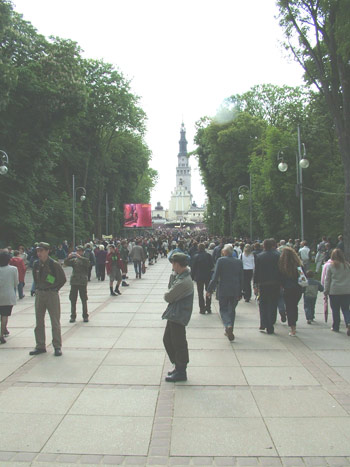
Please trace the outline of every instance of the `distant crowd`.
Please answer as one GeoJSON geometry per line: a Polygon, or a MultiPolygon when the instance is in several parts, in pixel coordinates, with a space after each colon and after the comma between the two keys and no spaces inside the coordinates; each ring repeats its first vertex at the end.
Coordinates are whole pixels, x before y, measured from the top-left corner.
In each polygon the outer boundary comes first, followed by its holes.
{"type": "MultiPolygon", "coordinates": [[[[186,339],[184,330],[191,317],[192,307],[189,297],[193,295],[193,280],[197,287],[200,314],[211,314],[212,294],[216,294],[226,335],[230,342],[234,341],[235,308],[242,297],[248,304],[254,295],[259,306],[260,318],[259,331],[273,335],[278,311],[282,322],[288,321],[291,336],[295,336],[298,317],[298,303],[303,295],[305,316],[308,324],[312,324],[315,319],[315,307],[318,292],[323,292],[325,316],[328,311],[328,300],[332,311],[332,331],[340,332],[340,309],[343,314],[347,332],[350,337],[350,267],[344,256],[344,244],[341,234],[333,245],[329,238],[324,237],[311,250],[306,241],[268,239],[252,242],[248,239],[224,238],[208,235],[206,231],[191,232],[173,229],[136,237],[132,239],[116,238],[109,241],[96,239],[74,247],[65,240],[55,248],[44,242],[37,243],[28,249],[22,245],[13,250],[11,245],[0,251],[0,301],[1,329],[0,342],[5,344],[8,334],[8,319],[16,302],[16,293],[21,301],[24,297],[26,269],[30,268],[34,277],[30,293],[35,297],[36,324],[35,331],[36,346],[31,355],[46,352],[44,321],[46,310],[50,315],[55,355],[62,356],[61,345],[59,289],[67,282],[63,266],[73,268],[70,281],[71,323],[77,320],[76,302],[79,294],[82,305],[82,317],[84,322],[89,322],[87,287],[94,269],[97,281],[104,281],[108,275],[110,296],[121,295],[121,287],[128,287],[129,269],[132,264],[136,279],[141,279],[146,272],[159,258],[168,258],[174,267],[165,296],[168,307],[163,317],[168,323],[163,343],[176,367],[177,350],[169,347],[178,341],[181,345],[182,370],[187,367],[186,339]]],[[[184,378],[183,370],[177,378],[184,378]]],[[[178,380],[169,375],[170,381],[178,380]]]]}

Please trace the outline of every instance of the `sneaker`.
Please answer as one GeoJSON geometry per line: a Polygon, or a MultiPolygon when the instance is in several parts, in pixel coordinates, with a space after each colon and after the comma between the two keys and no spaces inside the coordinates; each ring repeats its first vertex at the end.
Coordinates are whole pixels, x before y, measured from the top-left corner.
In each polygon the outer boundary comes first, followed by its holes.
{"type": "Polygon", "coordinates": [[[120,288],[115,288],[115,292],[119,295],[121,295],[122,294],[119,289],[120,288]]]}
{"type": "Polygon", "coordinates": [[[75,323],[76,321],[76,319],[75,318],[71,318],[69,322],[71,323],[75,323]]]}
{"type": "Polygon", "coordinates": [[[83,322],[89,322],[89,321],[88,317],[83,317],[83,322]]]}
{"type": "Polygon", "coordinates": [[[8,337],[10,333],[6,327],[4,334],[5,337],[8,337]]]}
{"type": "Polygon", "coordinates": [[[6,342],[5,338],[2,336],[0,338],[0,344],[5,344],[6,342]]]}
{"type": "Polygon", "coordinates": [[[311,325],[312,324],[312,320],[307,320],[307,324],[311,325]]]}
{"type": "Polygon", "coordinates": [[[205,314],[205,310],[200,310],[199,314],[200,313],[201,314],[205,314]]]}
{"type": "Polygon", "coordinates": [[[130,285],[124,281],[122,283],[123,288],[124,287],[126,287],[130,285]]]}
{"type": "Polygon", "coordinates": [[[116,293],[112,291],[110,294],[112,296],[117,296],[117,294],[116,293]]]}

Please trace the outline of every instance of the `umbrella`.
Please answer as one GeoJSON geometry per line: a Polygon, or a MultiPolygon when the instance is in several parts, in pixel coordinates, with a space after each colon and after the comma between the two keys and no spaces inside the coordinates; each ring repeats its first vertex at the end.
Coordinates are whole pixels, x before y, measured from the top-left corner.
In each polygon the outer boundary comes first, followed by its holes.
{"type": "Polygon", "coordinates": [[[324,314],[325,322],[329,321],[328,320],[328,296],[326,295],[324,295],[324,314]]]}

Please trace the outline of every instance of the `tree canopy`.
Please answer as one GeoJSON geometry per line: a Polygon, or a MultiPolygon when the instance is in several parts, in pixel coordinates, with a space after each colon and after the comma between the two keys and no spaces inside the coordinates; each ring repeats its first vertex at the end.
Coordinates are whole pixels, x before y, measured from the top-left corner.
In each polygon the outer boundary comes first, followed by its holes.
{"type": "Polygon", "coordinates": [[[82,57],[80,48],[75,42],[54,37],[47,39],[40,34],[14,10],[10,1],[0,0],[0,148],[9,155],[9,170],[7,175],[0,177],[0,194],[2,202],[2,221],[0,227],[0,241],[29,244],[35,240],[47,240],[55,243],[72,238],[72,200],[76,193],[72,193],[72,174],[76,179],[76,186],[84,186],[87,192],[86,201],[82,204],[77,197],[76,224],[77,239],[85,239],[105,233],[105,221],[110,209],[115,208],[109,228],[110,232],[117,233],[122,225],[123,202],[149,202],[151,190],[158,174],[149,167],[151,153],[144,141],[146,116],[139,104],[139,98],[132,93],[129,82],[118,69],[100,60],[89,60],[82,57]],[[106,194],[109,204],[106,208],[106,194]]]}

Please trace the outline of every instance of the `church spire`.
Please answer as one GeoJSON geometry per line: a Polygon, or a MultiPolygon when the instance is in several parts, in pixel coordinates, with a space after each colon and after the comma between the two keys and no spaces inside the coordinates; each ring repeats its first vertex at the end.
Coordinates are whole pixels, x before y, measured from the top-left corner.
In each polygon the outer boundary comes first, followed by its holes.
{"type": "Polygon", "coordinates": [[[183,122],[182,121],[180,133],[179,150],[179,156],[187,156],[187,147],[186,132],[185,127],[183,122]]]}

